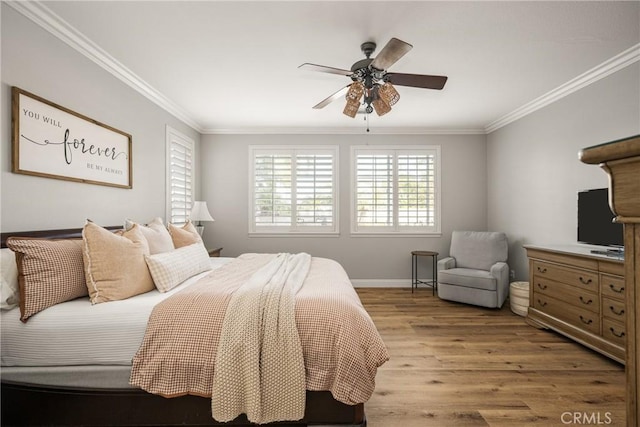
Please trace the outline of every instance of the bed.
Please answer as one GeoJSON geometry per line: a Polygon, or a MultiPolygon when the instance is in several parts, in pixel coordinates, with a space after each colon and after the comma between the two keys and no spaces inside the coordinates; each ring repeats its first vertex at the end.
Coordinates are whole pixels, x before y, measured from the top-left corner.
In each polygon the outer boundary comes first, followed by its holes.
{"type": "MultiPolygon", "coordinates": [[[[132,377],[132,359],[141,349],[148,323],[156,306],[166,305],[171,297],[197,287],[217,274],[231,269],[239,261],[231,258],[210,258],[212,270],[197,274],[164,294],[154,290],[120,301],[91,305],[87,298],[78,298],[49,307],[23,323],[17,310],[2,310],[2,425],[9,425],[164,426],[179,425],[202,426],[231,425],[252,425],[244,414],[226,423],[219,423],[212,418],[211,397],[198,395],[193,390],[180,396],[168,398],[148,392],[130,384],[132,377]]],[[[300,420],[274,424],[281,425],[366,426],[364,403],[368,392],[348,404],[336,399],[337,391],[321,381],[310,381],[308,371],[316,369],[307,365],[307,382],[317,386],[307,387],[304,417],[300,420]]],[[[82,230],[75,229],[2,234],[2,248],[6,247],[6,239],[12,235],[48,238],[77,238],[82,230]]],[[[384,345],[375,330],[370,352],[366,356],[376,368],[388,359],[384,345]]],[[[313,363],[313,352],[305,355],[305,365],[313,363]]],[[[365,313],[364,325],[371,321],[361,305],[357,309],[365,313]]],[[[351,289],[353,295],[359,304],[356,293],[351,289]]],[[[302,342],[305,335],[300,332],[302,342]]]]}

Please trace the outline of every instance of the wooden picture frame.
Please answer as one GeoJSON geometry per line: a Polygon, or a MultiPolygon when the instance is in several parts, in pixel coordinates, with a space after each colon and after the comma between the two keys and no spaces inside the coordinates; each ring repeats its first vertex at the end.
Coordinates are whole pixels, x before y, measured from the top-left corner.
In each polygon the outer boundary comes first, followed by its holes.
{"type": "Polygon", "coordinates": [[[12,87],[12,172],[29,175],[130,189],[132,188],[132,139],[131,135],[85,116],[16,87],[12,87]]]}

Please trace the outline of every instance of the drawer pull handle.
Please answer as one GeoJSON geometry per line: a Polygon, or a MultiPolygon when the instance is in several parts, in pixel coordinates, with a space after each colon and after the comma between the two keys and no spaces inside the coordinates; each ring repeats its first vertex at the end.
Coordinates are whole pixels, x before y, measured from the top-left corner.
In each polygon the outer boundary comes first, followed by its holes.
{"type": "Polygon", "coordinates": [[[594,302],[590,299],[585,301],[586,300],[582,297],[584,296],[580,296],[579,298],[582,303],[586,305],[588,305],[592,303],[594,302]]]}
{"type": "Polygon", "coordinates": [[[545,307],[547,304],[547,302],[544,302],[539,299],[537,300],[539,305],[543,307],[545,307]]]}
{"type": "Polygon", "coordinates": [[[610,332],[615,336],[621,338],[625,336],[625,332],[616,332],[616,330],[612,327],[610,327],[610,332]]]}
{"type": "Polygon", "coordinates": [[[538,272],[542,273],[546,273],[547,271],[547,269],[546,268],[542,268],[538,266],[537,268],[538,272]]]}
{"type": "Polygon", "coordinates": [[[610,309],[612,313],[619,316],[624,314],[625,312],[625,310],[623,309],[621,309],[618,311],[617,312],[614,306],[610,306],[610,309]]]}
{"type": "Polygon", "coordinates": [[[589,325],[594,322],[593,321],[592,319],[585,319],[581,314],[580,316],[580,320],[585,324],[589,325]]]}
{"type": "Polygon", "coordinates": [[[541,283],[537,283],[538,287],[542,290],[546,290],[548,286],[546,285],[542,285],[541,283]]]}
{"type": "Polygon", "coordinates": [[[592,279],[588,278],[590,279],[584,279],[581,275],[579,278],[580,282],[584,284],[588,284],[592,283],[592,279]]]}
{"type": "Polygon", "coordinates": [[[615,285],[611,284],[609,284],[610,289],[615,292],[617,293],[621,293],[624,292],[625,287],[616,288],[615,285]]]}

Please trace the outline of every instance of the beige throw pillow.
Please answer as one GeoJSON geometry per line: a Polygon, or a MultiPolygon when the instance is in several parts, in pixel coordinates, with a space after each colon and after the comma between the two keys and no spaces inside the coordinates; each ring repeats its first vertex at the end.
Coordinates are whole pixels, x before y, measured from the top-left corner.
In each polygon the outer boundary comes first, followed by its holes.
{"type": "MultiPolygon", "coordinates": [[[[155,218],[145,226],[145,225],[138,224],[142,233],[146,239],[149,246],[149,251],[151,255],[174,250],[174,245],[171,236],[160,217],[155,218]]],[[[125,222],[125,226],[126,230],[130,230],[136,223],[127,219],[125,222]]]]}
{"type": "Polygon", "coordinates": [[[205,271],[211,270],[211,265],[210,258],[206,250],[202,244],[196,243],[191,245],[182,247],[173,251],[153,255],[145,256],[145,258],[156,287],[161,292],[166,292],[180,284],[187,279],[195,275],[205,271]]]}
{"type": "Polygon", "coordinates": [[[22,322],[26,322],[29,317],[53,305],[87,295],[83,266],[82,247],[82,239],[48,240],[31,238],[9,237],[6,245],[15,252],[18,272],[18,279],[20,294],[19,302],[22,322]]]}
{"type": "Polygon", "coordinates": [[[193,244],[198,242],[202,243],[202,240],[194,225],[189,221],[181,227],[174,226],[173,224],[168,224],[168,229],[176,249],[193,244]]]}
{"type": "Polygon", "coordinates": [[[86,283],[92,304],[125,299],[154,289],[154,284],[145,261],[144,256],[149,254],[149,247],[137,223],[130,229],[119,234],[113,233],[89,221],[83,229],[83,236],[84,248],[83,252],[86,283]]]}

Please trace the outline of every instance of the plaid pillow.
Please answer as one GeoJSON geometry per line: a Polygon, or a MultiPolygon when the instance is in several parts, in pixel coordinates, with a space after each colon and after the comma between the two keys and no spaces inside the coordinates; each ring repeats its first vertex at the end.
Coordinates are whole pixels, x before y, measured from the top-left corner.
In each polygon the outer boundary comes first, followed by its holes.
{"type": "Polygon", "coordinates": [[[80,297],[89,295],[85,282],[82,248],[82,240],[78,239],[48,240],[31,238],[11,237],[7,239],[7,246],[15,252],[18,271],[18,278],[20,293],[20,301],[21,321],[26,322],[29,317],[53,305],[80,297]]]}
{"type": "Polygon", "coordinates": [[[148,267],[156,287],[161,292],[166,292],[178,285],[187,279],[199,273],[206,271],[211,270],[211,265],[208,253],[201,243],[196,243],[191,245],[182,247],[173,251],[153,255],[145,256],[148,267]]]}

